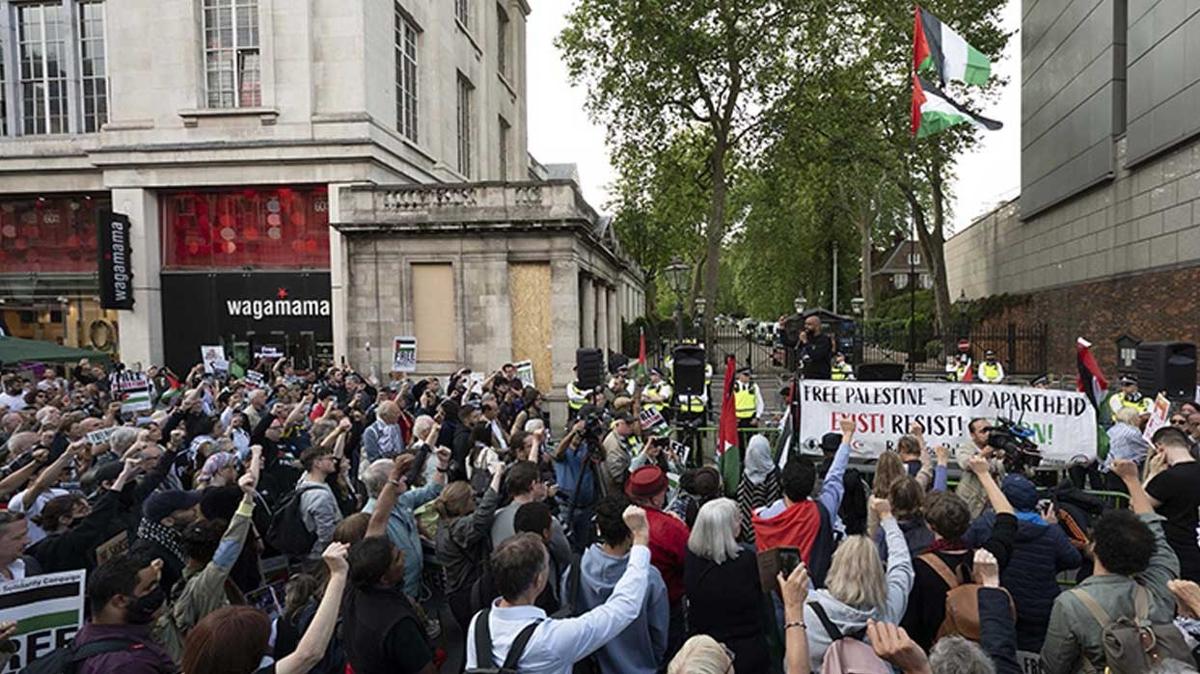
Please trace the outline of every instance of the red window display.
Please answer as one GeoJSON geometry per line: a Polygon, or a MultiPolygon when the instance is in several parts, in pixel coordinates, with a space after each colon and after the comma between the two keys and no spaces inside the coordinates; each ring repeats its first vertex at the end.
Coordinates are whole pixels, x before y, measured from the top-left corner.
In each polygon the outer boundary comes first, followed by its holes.
{"type": "Polygon", "coordinates": [[[329,268],[328,204],[326,187],[319,186],[296,188],[285,187],[267,188],[256,187],[236,190],[175,192],[160,195],[164,233],[164,268],[185,269],[206,268],[329,268]]]}
{"type": "Polygon", "coordinates": [[[110,200],[106,197],[85,195],[31,197],[0,200],[0,273],[89,273],[97,271],[97,255],[96,223],[99,210],[110,208],[110,200]]]}

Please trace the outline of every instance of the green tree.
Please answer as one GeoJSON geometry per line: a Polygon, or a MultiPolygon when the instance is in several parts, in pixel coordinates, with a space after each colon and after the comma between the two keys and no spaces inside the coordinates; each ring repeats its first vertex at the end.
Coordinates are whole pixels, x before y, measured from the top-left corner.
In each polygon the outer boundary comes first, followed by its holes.
{"type": "MultiPolygon", "coordinates": [[[[651,156],[683,129],[701,130],[708,141],[705,154],[708,171],[709,197],[704,232],[704,294],[708,306],[716,308],[722,253],[728,229],[728,202],[736,173],[735,157],[750,158],[767,110],[803,72],[821,67],[823,59],[813,57],[813,48],[824,52],[836,39],[840,3],[831,0],[578,0],[557,43],[565,56],[572,81],[587,86],[589,112],[608,127],[611,146],[640,148],[651,156]]],[[[711,331],[713,310],[707,312],[705,328],[711,331]]]]}

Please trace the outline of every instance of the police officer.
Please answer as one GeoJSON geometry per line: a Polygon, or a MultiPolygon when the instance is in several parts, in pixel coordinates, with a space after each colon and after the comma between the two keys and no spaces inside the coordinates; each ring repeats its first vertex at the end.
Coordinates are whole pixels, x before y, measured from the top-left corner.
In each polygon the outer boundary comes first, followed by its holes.
{"type": "Polygon", "coordinates": [[[847,362],[844,354],[840,353],[835,353],[831,374],[831,379],[835,381],[855,380],[853,367],[847,362]]]}
{"type": "Polygon", "coordinates": [[[1122,390],[1109,396],[1108,403],[1111,417],[1115,418],[1118,411],[1123,407],[1133,407],[1139,414],[1149,414],[1152,405],[1152,401],[1140,393],[1137,378],[1131,375],[1122,375],[1119,381],[1122,390]]]}
{"type": "Polygon", "coordinates": [[[738,436],[738,446],[739,454],[744,460],[744,450],[747,439],[751,433],[750,429],[755,428],[764,411],[763,397],[758,385],[752,381],[750,367],[743,367],[737,371],[737,379],[734,385],[734,397],[735,409],[739,431],[738,436]]]}
{"type": "Polygon", "coordinates": [[[649,382],[642,390],[642,408],[656,412],[662,415],[668,412],[669,406],[673,391],[671,385],[665,381],[660,370],[652,367],[649,372],[649,382]]]}
{"type": "Polygon", "coordinates": [[[969,380],[968,375],[971,371],[972,367],[972,362],[969,354],[965,353],[960,353],[955,360],[950,376],[952,381],[956,381],[961,382],[969,380]]]}
{"type": "Polygon", "coordinates": [[[983,383],[994,384],[998,384],[1003,382],[1005,375],[1003,367],[996,358],[995,352],[991,350],[986,350],[984,362],[980,363],[978,367],[978,378],[983,383]]]}
{"type": "MultiPolygon", "coordinates": [[[[566,385],[566,392],[569,411],[568,420],[573,421],[578,415],[580,409],[589,402],[591,390],[582,388],[577,378],[566,385]]],[[[577,367],[573,367],[573,371],[577,372],[577,367]]]]}

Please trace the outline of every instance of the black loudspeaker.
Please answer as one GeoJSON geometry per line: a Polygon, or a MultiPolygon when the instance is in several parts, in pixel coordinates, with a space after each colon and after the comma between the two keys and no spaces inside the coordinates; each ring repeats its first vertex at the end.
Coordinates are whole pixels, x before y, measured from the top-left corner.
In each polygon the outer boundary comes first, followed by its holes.
{"type": "Polygon", "coordinates": [[[675,395],[698,396],[705,395],[705,376],[706,366],[704,349],[698,346],[684,345],[676,348],[673,352],[673,370],[672,377],[675,395]]]}
{"type": "Polygon", "coordinates": [[[905,368],[904,364],[896,363],[862,363],[856,370],[855,374],[857,381],[902,381],[905,368]]]}
{"type": "Polygon", "coordinates": [[[1195,344],[1186,342],[1144,342],[1137,346],[1136,357],[1139,391],[1144,395],[1152,398],[1160,392],[1165,392],[1168,398],[1174,401],[1194,400],[1196,396],[1196,358],[1197,352],[1195,344]]]}
{"type": "Polygon", "coordinates": [[[576,353],[576,376],[579,388],[589,390],[602,386],[604,382],[605,369],[603,351],[599,349],[578,349],[576,353]]]}

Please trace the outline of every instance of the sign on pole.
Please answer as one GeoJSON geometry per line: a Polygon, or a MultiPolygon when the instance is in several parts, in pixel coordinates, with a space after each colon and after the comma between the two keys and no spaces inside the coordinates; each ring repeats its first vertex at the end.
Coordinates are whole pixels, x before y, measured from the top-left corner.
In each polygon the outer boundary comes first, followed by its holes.
{"type": "Polygon", "coordinates": [[[392,372],[415,372],[417,364],[417,341],[415,337],[407,336],[396,336],[393,340],[393,349],[392,372]]]}
{"type": "Polygon", "coordinates": [[[12,639],[18,649],[16,653],[5,659],[0,667],[0,674],[8,674],[18,671],[31,661],[69,644],[83,623],[83,605],[86,573],[83,569],[61,573],[42,575],[0,583],[0,621],[17,621],[17,630],[12,639]]]}
{"type": "Polygon", "coordinates": [[[132,280],[133,276],[130,240],[131,221],[128,215],[103,210],[98,213],[97,227],[99,284],[100,288],[100,305],[102,309],[133,310],[134,301],[132,280]]]}
{"type": "Polygon", "coordinates": [[[870,382],[805,380],[800,389],[801,410],[800,447],[817,447],[823,434],[837,432],[840,420],[848,416],[855,421],[854,456],[872,458],[895,446],[914,421],[924,426],[926,442],[932,447],[943,443],[953,448],[969,443],[968,424],[973,418],[985,418],[992,422],[1001,416],[1019,422],[1036,433],[1031,440],[1038,445],[1044,460],[1068,462],[1078,458],[1095,458],[1097,433],[1095,410],[1082,393],[1011,386],[958,383],[870,382]]]}
{"type": "Polygon", "coordinates": [[[523,360],[513,364],[516,370],[517,377],[521,380],[525,387],[535,387],[534,372],[533,364],[531,360],[523,360]]]}

